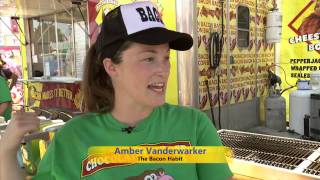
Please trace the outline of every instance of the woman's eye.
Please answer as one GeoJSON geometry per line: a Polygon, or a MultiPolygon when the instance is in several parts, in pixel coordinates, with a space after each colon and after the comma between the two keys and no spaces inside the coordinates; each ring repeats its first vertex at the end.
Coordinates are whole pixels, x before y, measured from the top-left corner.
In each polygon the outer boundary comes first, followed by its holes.
{"type": "Polygon", "coordinates": [[[145,61],[148,62],[153,62],[154,60],[154,58],[150,57],[151,58],[146,58],[145,61]]]}

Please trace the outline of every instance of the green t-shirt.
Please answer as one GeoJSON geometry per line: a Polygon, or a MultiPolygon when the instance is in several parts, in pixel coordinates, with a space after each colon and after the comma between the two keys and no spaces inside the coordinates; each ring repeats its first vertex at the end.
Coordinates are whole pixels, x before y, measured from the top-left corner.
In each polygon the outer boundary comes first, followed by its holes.
{"type": "MultiPolygon", "coordinates": [[[[0,104],[6,102],[12,102],[10,91],[10,89],[9,89],[7,81],[1,76],[0,77],[0,104]]],[[[6,121],[10,119],[11,117],[12,108],[10,105],[1,116],[5,116],[4,117],[6,121]]]]}
{"type": "Polygon", "coordinates": [[[135,127],[131,133],[123,132],[122,129],[128,127],[115,119],[109,114],[105,114],[91,113],[77,117],[70,121],[61,129],[57,132],[42,161],[40,162],[38,172],[34,179],[43,179],[47,180],[52,179],[108,179],[112,180],[135,179],[145,179],[146,175],[155,174],[158,176],[157,180],[168,180],[172,179],[179,180],[195,180],[199,179],[204,180],[221,180],[228,179],[232,174],[227,164],[134,164],[128,165],[106,164],[100,165],[93,162],[87,161],[87,151],[90,146],[129,146],[146,144],[159,145],[171,145],[188,144],[194,146],[221,146],[221,142],[213,125],[206,115],[199,110],[183,107],[165,104],[157,108],[145,119],[135,127]]]}

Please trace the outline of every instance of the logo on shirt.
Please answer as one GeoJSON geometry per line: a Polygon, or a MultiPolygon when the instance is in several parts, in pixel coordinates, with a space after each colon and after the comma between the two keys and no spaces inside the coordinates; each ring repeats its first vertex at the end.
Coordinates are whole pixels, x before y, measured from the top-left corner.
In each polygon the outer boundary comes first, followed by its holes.
{"type": "Polygon", "coordinates": [[[167,176],[164,170],[165,169],[160,168],[156,170],[147,170],[143,172],[143,173],[138,176],[134,176],[126,178],[126,180],[174,180],[174,178],[172,176],[168,175],[167,176]]]}
{"type": "MultiPolygon", "coordinates": [[[[98,155],[92,155],[94,156],[89,156],[85,158],[82,162],[81,176],[83,177],[87,176],[92,175],[98,171],[101,170],[108,168],[112,168],[116,167],[125,166],[132,164],[133,163],[105,163],[104,158],[98,155]]],[[[156,144],[142,144],[139,146],[191,146],[191,143],[188,141],[176,141],[178,142],[173,142],[167,143],[169,142],[163,142],[156,144]]],[[[166,180],[168,179],[164,179],[162,180],[166,180]]],[[[162,175],[164,176],[163,172],[162,175]]],[[[158,175],[161,176],[161,174],[158,175]]],[[[154,180],[152,179],[151,179],[149,180],[154,180]]]]}

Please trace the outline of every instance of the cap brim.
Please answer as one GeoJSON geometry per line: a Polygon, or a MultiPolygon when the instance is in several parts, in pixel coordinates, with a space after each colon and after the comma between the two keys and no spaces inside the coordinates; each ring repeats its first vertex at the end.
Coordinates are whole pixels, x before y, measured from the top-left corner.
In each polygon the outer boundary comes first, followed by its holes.
{"type": "Polygon", "coordinates": [[[171,49],[183,51],[187,50],[191,48],[193,44],[193,40],[191,36],[189,34],[173,31],[163,28],[151,28],[146,30],[142,31],[129,35],[128,40],[144,44],[153,45],[157,45],[165,43],[169,43],[170,50],[171,49]]]}

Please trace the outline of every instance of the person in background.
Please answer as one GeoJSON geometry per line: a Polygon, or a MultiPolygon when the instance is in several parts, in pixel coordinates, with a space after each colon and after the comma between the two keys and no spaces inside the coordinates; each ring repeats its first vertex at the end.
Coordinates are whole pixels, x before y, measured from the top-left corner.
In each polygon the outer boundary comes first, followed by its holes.
{"type": "Polygon", "coordinates": [[[4,120],[7,121],[11,118],[12,104],[11,105],[12,101],[10,91],[7,81],[4,77],[0,76],[0,116],[2,116],[6,119],[4,120]]]}
{"type": "Polygon", "coordinates": [[[9,89],[11,90],[14,85],[15,87],[16,81],[17,83],[18,76],[14,73],[8,69],[4,67],[6,63],[4,60],[3,61],[0,54],[0,76],[1,76],[7,80],[11,79],[9,80],[11,80],[9,84],[9,89]]]}
{"type": "Polygon", "coordinates": [[[0,116],[2,116],[6,119],[4,120],[7,121],[11,118],[12,104],[12,100],[10,92],[10,90],[14,85],[17,79],[17,76],[10,71],[9,69],[5,69],[4,66],[6,63],[6,62],[2,60],[1,53],[0,55],[0,116]],[[13,78],[11,81],[8,88],[8,82],[7,80],[11,78],[13,78]]]}
{"type": "MultiPolygon", "coordinates": [[[[148,179],[153,180],[157,179],[176,180],[224,180],[233,177],[227,163],[189,164],[131,164],[101,163],[89,160],[88,149],[93,146],[137,146],[141,145],[176,146],[223,146],[214,126],[206,114],[197,109],[169,104],[165,102],[166,88],[170,70],[170,49],[185,51],[191,48],[193,44],[193,38],[188,34],[168,30],[163,23],[160,15],[155,6],[149,1],[122,5],[110,11],[104,18],[100,33],[95,44],[91,46],[87,53],[82,84],[86,114],[74,118],[66,123],[55,135],[39,165],[38,173],[32,178],[41,180],[66,179],[99,179],[126,180],[148,179]]],[[[29,132],[39,130],[39,120],[35,114],[17,112],[13,117],[6,130],[0,142],[0,175],[5,179],[15,180],[23,177],[15,172],[19,171],[14,152],[16,151],[24,135],[29,132]]]]}

